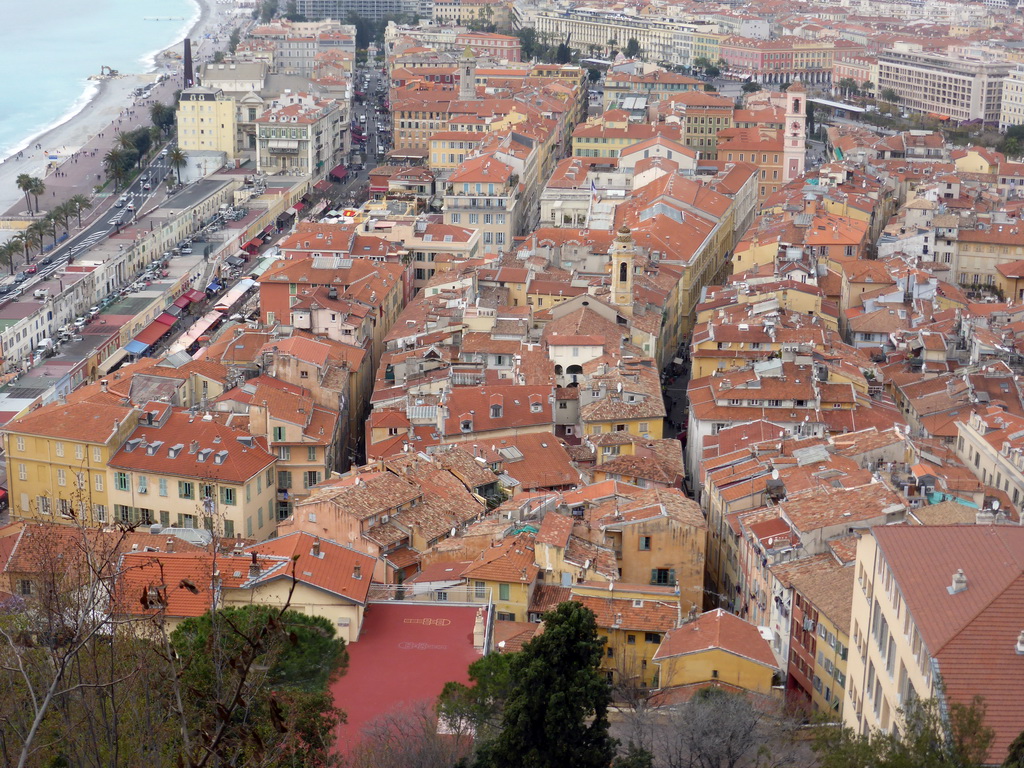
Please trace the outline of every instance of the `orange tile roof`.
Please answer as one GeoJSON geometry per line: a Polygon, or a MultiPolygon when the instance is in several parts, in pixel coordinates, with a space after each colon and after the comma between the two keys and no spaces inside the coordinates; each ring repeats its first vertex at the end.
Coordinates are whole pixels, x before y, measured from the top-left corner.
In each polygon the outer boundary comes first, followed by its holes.
{"type": "Polygon", "coordinates": [[[703,614],[696,619],[672,631],[666,635],[654,657],[655,661],[717,649],[726,651],[774,669],[778,668],[778,664],[768,642],[761,635],[757,627],[720,608],[703,614]]]}
{"type": "Polygon", "coordinates": [[[466,578],[482,580],[530,584],[536,579],[539,569],[535,562],[533,537],[525,533],[505,541],[484,551],[476,561],[465,570],[466,578]]]}
{"type": "Polygon", "coordinates": [[[595,613],[598,630],[617,630],[659,633],[667,633],[678,625],[680,608],[678,602],[644,599],[601,597],[573,594],[571,599],[582,604],[595,613]]]}
{"type": "Polygon", "coordinates": [[[886,526],[871,529],[881,553],[899,585],[900,592],[930,654],[938,660],[947,697],[967,705],[975,694],[983,696],[987,705],[985,724],[996,732],[986,763],[999,764],[1004,758],[1011,741],[1019,734],[1024,712],[1019,693],[1024,687],[1024,664],[1015,649],[1024,613],[1024,530],[1018,526],[886,526]],[[967,579],[967,589],[954,594],[948,593],[953,574],[962,569],[967,579]]]}
{"type": "Polygon", "coordinates": [[[129,439],[108,462],[111,468],[195,478],[211,482],[219,481],[243,483],[276,463],[276,457],[267,451],[262,440],[254,438],[247,432],[179,410],[170,414],[163,424],[143,424],[135,429],[129,439]],[[247,446],[241,439],[252,442],[247,446]]]}
{"type": "MultiPolygon", "coordinates": [[[[376,561],[374,557],[327,539],[323,539],[304,532],[295,532],[250,547],[247,551],[273,557],[285,558],[295,564],[294,577],[296,581],[316,587],[353,602],[362,604],[366,602],[376,561]]],[[[253,587],[283,578],[292,578],[291,566],[285,569],[277,569],[251,583],[253,587]]]]}
{"type": "Polygon", "coordinates": [[[115,424],[123,424],[134,410],[130,407],[85,401],[65,404],[55,403],[41,407],[5,425],[6,431],[15,433],[78,440],[86,442],[103,443],[110,439],[117,428],[115,424]]]}

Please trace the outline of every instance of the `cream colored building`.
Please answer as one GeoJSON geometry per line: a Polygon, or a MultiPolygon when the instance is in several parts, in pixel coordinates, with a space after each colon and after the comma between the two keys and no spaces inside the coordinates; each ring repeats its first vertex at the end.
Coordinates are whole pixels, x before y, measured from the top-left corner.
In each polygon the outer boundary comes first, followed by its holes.
{"type": "Polygon", "coordinates": [[[994,123],[1000,121],[1003,84],[1011,66],[1005,60],[991,59],[978,59],[922,51],[919,45],[897,42],[894,49],[880,55],[878,61],[878,93],[891,88],[899,97],[899,107],[906,111],[947,116],[954,121],[981,120],[994,123]]]}
{"type": "Polygon", "coordinates": [[[999,120],[999,131],[1007,131],[1010,127],[1024,124],[1024,65],[1017,65],[1002,81],[1002,95],[1001,110],[999,120]]]}
{"type": "Polygon", "coordinates": [[[143,525],[156,524],[186,528],[206,528],[227,539],[238,537],[260,540],[269,538],[276,531],[276,457],[268,452],[247,432],[222,425],[211,417],[173,409],[165,404],[149,403],[146,417],[109,461],[108,482],[113,521],[143,525]]]}
{"type": "Polygon", "coordinates": [[[1019,694],[1024,684],[1024,636],[1020,622],[1024,611],[1024,530],[1019,526],[981,524],[937,526],[875,526],[861,535],[857,551],[844,723],[863,735],[878,730],[901,733],[903,726],[901,710],[915,701],[938,697],[943,712],[953,704],[969,705],[975,696],[982,696],[988,704],[984,724],[993,730],[993,740],[983,764],[1001,764],[1024,719],[1024,704],[1019,694]]]}
{"type": "Polygon", "coordinates": [[[183,90],[178,104],[177,119],[178,146],[185,152],[224,152],[228,159],[235,157],[236,129],[236,113],[234,99],[225,95],[222,90],[200,86],[183,90]]]}

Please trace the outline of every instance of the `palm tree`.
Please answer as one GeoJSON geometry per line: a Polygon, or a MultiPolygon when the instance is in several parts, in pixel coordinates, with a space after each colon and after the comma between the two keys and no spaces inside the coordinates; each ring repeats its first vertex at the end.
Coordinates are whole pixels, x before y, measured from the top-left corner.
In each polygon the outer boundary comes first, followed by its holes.
{"type": "Polygon", "coordinates": [[[181,177],[180,175],[181,167],[187,163],[188,159],[188,155],[179,146],[174,146],[170,151],[168,155],[168,162],[176,171],[178,184],[181,185],[181,177]]]}
{"type": "Polygon", "coordinates": [[[19,248],[24,253],[26,264],[30,263],[30,251],[38,245],[40,240],[38,232],[33,230],[34,224],[27,228],[16,234],[11,241],[17,241],[19,248]]]}
{"type": "MultiPolygon", "coordinates": [[[[49,225],[45,219],[38,219],[28,226],[26,232],[31,233],[33,247],[41,249],[43,245],[43,239],[49,232],[49,225]]],[[[27,256],[26,262],[27,264],[30,260],[27,256]]]]}
{"type": "Polygon", "coordinates": [[[50,215],[55,221],[60,224],[66,233],[68,229],[68,223],[73,213],[73,207],[69,201],[65,201],[51,208],[50,215]]]}
{"type": "Polygon", "coordinates": [[[0,246],[0,264],[9,266],[12,276],[15,271],[14,267],[15,263],[15,258],[21,250],[21,244],[14,236],[0,246]]]}
{"type": "Polygon", "coordinates": [[[55,214],[56,206],[55,206],[38,222],[45,226],[46,232],[52,239],[52,246],[56,248],[57,240],[57,232],[60,224],[59,219],[55,214]]]}
{"type": "Polygon", "coordinates": [[[32,207],[30,195],[30,191],[32,186],[33,177],[27,173],[18,174],[16,181],[16,185],[24,194],[29,214],[32,212],[32,207]]]}
{"type": "Polygon", "coordinates": [[[134,139],[130,134],[123,132],[118,132],[115,137],[115,146],[125,150],[136,150],[136,145],[134,139]]]}
{"type": "Polygon", "coordinates": [[[35,199],[35,212],[39,213],[39,200],[38,202],[39,195],[44,194],[46,189],[45,184],[41,178],[37,177],[32,177],[29,191],[35,199]]]}
{"type": "Polygon", "coordinates": [[[127,177],[128,170],[135,161],[123,148],[113,147],[104,157],[104,163],[108,177],[114,180],[115,184],[115,191],[119,188],[121,184],[127,177]]]}
{"type": "Polygon", "coordinates": [[[78,220],[78,227],[82,226],[81,216],[83,211],[89,210],[92,206],[92,202],[83,194],[78,194],[73,196],[67,201],[70,208],[70,213],[77,216],[78,220]]]}

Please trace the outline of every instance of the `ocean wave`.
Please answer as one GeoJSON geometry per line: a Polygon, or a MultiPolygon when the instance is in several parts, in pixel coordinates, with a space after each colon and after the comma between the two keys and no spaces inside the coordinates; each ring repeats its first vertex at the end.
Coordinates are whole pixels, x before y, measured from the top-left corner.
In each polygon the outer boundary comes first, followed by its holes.
{"type": "Polygon", "coordinates": [[[99,92],[100,84],[96,81],[86,81],[84,90],[68,109],[67,111],[53,121],[37,129],[32,129],[28,137],[17,142],[9,148],[0,146],[0,162],[33,145],[37,138],[72,119],[88,106],[99,92]]]}

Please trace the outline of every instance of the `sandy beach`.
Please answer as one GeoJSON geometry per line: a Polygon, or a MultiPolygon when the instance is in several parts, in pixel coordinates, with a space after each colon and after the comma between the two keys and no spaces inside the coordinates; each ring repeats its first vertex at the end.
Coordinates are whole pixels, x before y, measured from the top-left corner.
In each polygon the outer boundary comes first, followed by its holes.
{"type": "MultiPolygon", "coordinates": [[[[83,109],[61,124],[35,137],[21,155],[9,158],[0,164],[0,211],[5,211],[8,217],[24,214],[24,198],[15,185],[17,177],[24,173],[43,178],[54,197],[67,198],[70,194],[61,195],[56,189],[66,184],[52,184],[76,172],[74,153],[79,153],[79,159],[102,157],[113,145],[117,130],[128,130],[142,124],[149,125],[148,105],[136,100],[132,93],[139,87],[154,83],[163,74],[172,75],[152,97],[169,104],[174,92],[182,87],[180,78],[181,60],[162,54],[156,57],[154,69],[150,73],[127,74],[100,80],[97,92],[83,109]],[[57,169],[64,169],[61,179],[53,175],[57,169]],[[49,159],[54,153],[60,157],[56,162],[49,159]]],[[[193,50],[204,36],[215,31],[228,20],[226,10],[234,7],[221,5],[214,0],[194,0],[200,8],[200,16],[187,35],[193,42],[193,50]]],[[[183,49],[183,40],[165,48],[180,55],[183,49]]],[[[0,229],[0,242],[7,239],[11,232],[0,229]]],[[[94,185],[94,181],[77,191],[88,191],[94,185]]]]}

